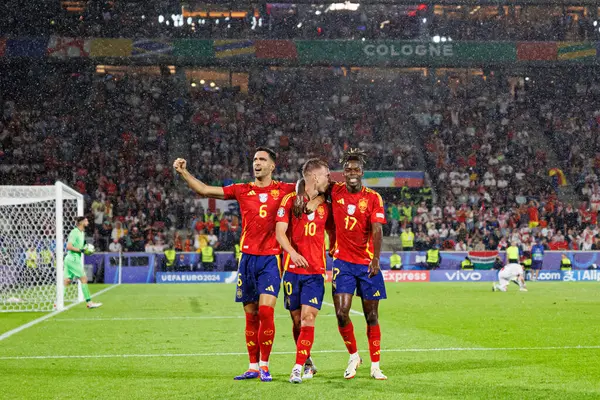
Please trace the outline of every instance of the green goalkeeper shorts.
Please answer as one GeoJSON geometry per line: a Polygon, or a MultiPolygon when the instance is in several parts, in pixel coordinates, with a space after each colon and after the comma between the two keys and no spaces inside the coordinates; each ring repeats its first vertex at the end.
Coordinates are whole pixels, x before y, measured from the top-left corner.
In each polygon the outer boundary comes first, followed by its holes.
{"type": "Polygon", "coordinates": [[[75,278],[80,278],[86,275],[85,274],[81,261],[70,260],[66,257],[64,264],[64,278],[71,280],[75,278]]]}

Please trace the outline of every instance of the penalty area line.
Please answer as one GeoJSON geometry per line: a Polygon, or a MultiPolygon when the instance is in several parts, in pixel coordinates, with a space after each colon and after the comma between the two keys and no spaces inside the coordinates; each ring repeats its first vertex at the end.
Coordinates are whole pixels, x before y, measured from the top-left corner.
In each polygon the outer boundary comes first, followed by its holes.
{"type": "MultiPolygon", "coordinates": [[[[247,356],[247,352],[215,352],[211,353],[183,353],[179,354],[175,353],[149,354],[110,354],[88,355],[56,355],[34,356],[1,356],[0,360],[30,360],[35,359],[39,360],[48,359],[91,359],[114,358],[154,358],[163,357],[167,358],[190,357],[238,356],[247,356]]],[[[382,352],[387,353],[409,353],[432,352],[483,352],[506,351],[549,351],[558,350],[562,351],[567,350],[593,350],[600,349],[600,345],[592,345],[588,346],[580,345],[578,346],[557,346],[535,347],[509,347],[495,348],[459,347],[437,348],[416,348],[394,349],[383,349],[382,352]]],[[[347,350],[324,350],[310,351],[313,353],[325,354],[326,353],[347,353],[347,350]]],[[[296,350],[286,352],[272,352],[273,355],[291,355],[296,354],[296,350]]]]}
{"type": "MultiPolygon", "coordinates": [[[[22,331],[38,324],[39,323],[49,319],[81,303],[77,302],[67,306],[62,310],[52,312],[39,318],[6,332],[0,335],[0,341],[8,338],[22,331]]],[[[92,295],[91,298],[94,298],[120,285],[116,284],[100,291],[92,295]]]]}

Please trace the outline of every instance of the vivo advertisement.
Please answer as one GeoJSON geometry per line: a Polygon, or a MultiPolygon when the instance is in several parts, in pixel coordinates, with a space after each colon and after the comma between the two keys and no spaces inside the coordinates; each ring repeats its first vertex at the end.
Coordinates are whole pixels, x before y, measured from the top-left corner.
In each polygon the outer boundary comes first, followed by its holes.
{"type": "MultiPolygon", "coordinates": [[[[231,252],[215,252],[215,271],[204,271],[198,253],[178,253],[174,271],[165,272],[165,258],[163,254],[143,253],[123,253],[120,259],[118,253],[99,253],[85,257],[85,264],[94,270],[94,275],[103,277],[105,283],[118,283],[118,265],[122,266],[121,283],[229,283],[235,274],[237,264],[231,252]]],[[[381,267],[386,282],[471,282],[496,280],[496,271],[488,270],[460,271],[460,264],[467,254],[466,252],[441,252],[442,260],[439,270],[425,271],[425,252],[402,252],[398,253],[402,258],[402,271],[390,271],[389,260],[391,252],[382,252],[381,267]]],[[[559,271],[561,252],[546,252],[538,281],[599,281],[598,274],[595,269],[587,269],[594,264],[600,264],[599,252],[566,252],[567,256],[572,260],[574,271],[559,271]]],[[[329,280],[331,280],[331,259],[327,258],[329,280]]],[[[499,255],[504,260],[504,252],[499,255]]]]}

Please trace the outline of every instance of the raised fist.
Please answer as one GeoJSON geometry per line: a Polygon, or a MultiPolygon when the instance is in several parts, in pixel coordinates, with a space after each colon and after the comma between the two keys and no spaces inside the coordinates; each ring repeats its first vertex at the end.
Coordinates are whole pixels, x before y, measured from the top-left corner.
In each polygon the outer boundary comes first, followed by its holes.
{"type": "Polygon", "coordinates": [[[179,173],[183,173],[183,171],[185,171],[187,167],[187,163],[185,159],[179,158],[178,158],[174,161],[173,166],[173,168],[179,173]]]}

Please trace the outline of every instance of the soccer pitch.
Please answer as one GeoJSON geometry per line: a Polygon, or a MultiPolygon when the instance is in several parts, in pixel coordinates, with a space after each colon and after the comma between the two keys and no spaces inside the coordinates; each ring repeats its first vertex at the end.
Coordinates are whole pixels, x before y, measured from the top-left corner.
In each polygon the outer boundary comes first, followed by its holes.
{"type": "MultiPolygon", "coordinates": [[[[294,386],[287,381],[295,358],[290,319],[280,299],[276,309],[276,339],[270,364],[274,382],[233,381],[232,377],[247,369],[244,333],[245,320],[240,305],[233,302],[235,286],[220,284],[164,285],[120,285],[96,297],[105,304],[101,309],[89,310],[82,304],[34,325],[0,341],[0,399],[292,399],[580,399],[600,399],[600,285],[596,283],[529,283],[529,292],[523,294],[512,284],[508,293],[492,293],[490,283],[388,283],[388,299],[380,304],[380,322],[382,329],[382,368],[389,381],[376,381],[370,378],[364,318],[357,312],[352,314],[360,353],[364,362],[355,379],[348,381],[342,379],[348,356],[337,329],[329,285],[326,294],[326,302],[317,320],[315,342],[312,354],[319,371],[313,380],[294,386]]],[[[0,334],[40,317],[42,313],[0,314],[0,334]]],[[[104,289],[105,285],[91,285],[94,292],[104,289]]],[[[360,310],[359,298],[355,298],[354,310],[360,310]]]]}

